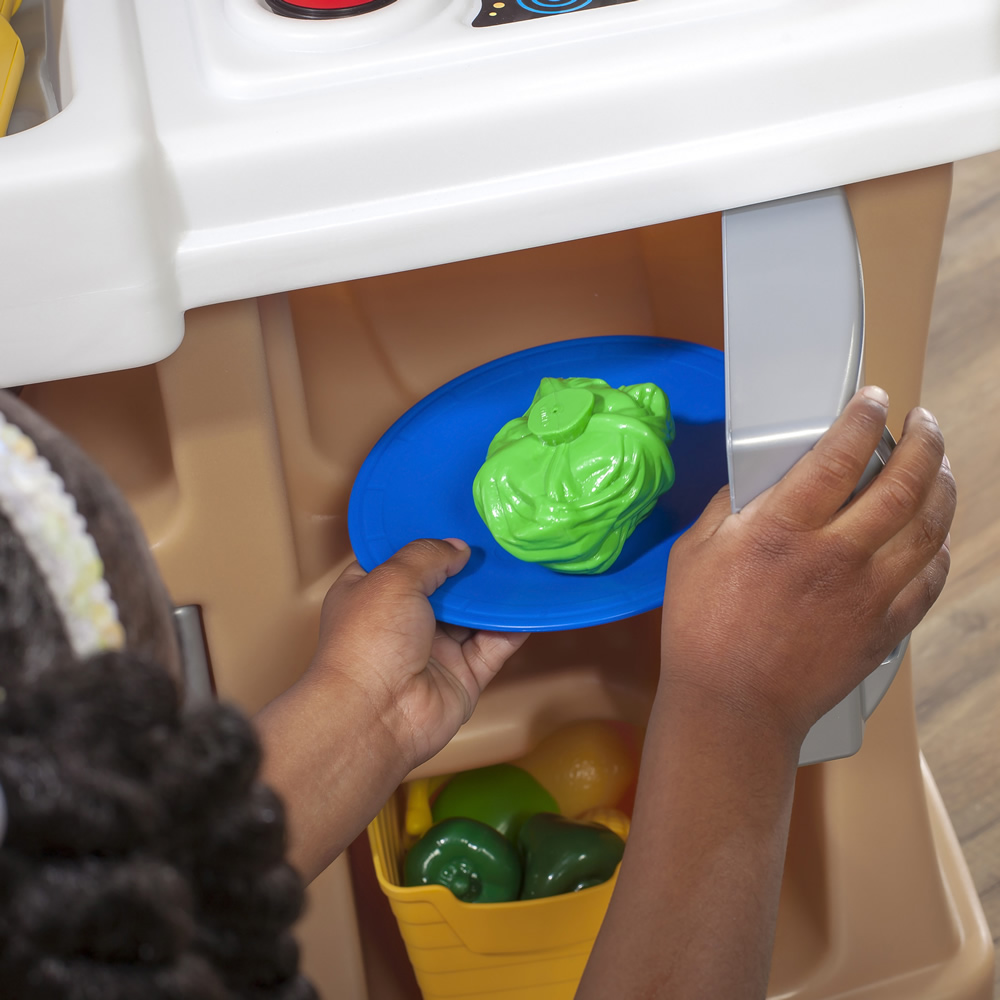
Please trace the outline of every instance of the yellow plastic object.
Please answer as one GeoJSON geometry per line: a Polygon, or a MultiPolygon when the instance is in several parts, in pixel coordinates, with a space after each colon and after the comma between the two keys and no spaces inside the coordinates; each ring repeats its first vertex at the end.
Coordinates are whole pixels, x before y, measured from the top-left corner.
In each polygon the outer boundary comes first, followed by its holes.
{"type": "Polygon", "coordinates": [[[583,721],[566,726],[550,734],[529,753],[514,763],[526,770],[555,798],[564,816],[576,817],[590,809],[617,805],[635,778],[637,771],[636,756],[618,725],[605,721],[583,721]]]}
{"type": "Polygon", "coordinates": [[[606,883],[580,892],[536,900],[473,905],[461,902],[443,886],[401,887],[400,869],[403,847],[398,796],[392,798],[367,829],[377,878],[395,916],[424,1000],[458,1000],[491,997],[502,1000],[572,1000],[617,881],[617,873],[606,883]]]}
{"type": "Polygon", "coordinates": [[[23,71],[25,58],[23,48],[19,39],[9,21],[20,5],[21,0],[0,0],[0,135],[5,135],[23,71]]]}
{"type": "Polygon", "coordinates": [[[430,803],[430,779],[414,779],[406,785],[407,801],[405,819],[405,830],[409,838],[418,839],[424,835],[433,824],[433,820],[430,803]]]}
{"type": "Polygon", "coordinates": [[[582,822],[598,823],[605,826],[620,837],[623,841],[627,841],[631,823],[630,819],[622,810],[606,807],[596,807],[581,814],[576,818],[582,822]]]}

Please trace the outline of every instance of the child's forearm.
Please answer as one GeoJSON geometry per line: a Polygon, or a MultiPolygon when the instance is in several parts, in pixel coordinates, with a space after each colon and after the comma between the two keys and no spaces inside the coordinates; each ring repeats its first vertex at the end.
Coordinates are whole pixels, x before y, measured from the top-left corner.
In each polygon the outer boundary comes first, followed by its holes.
{"type": "Polygon", "coordinates": [[[766,992],[798,754],[794,740],[782,739],[736,711],[697,695],[661,690],[656,699],[644,750],[632,829],[613,898],[576,997],[585,998],[642,998],[759,1000],[766,992]]]}
{"type": "Polygon", "coordinates": [[[618,884],[581,987],[580,997],[757,1000],[765,995],[799,748],[810,727],[868,675],[925,613],[943,587],[950,560],[947,535],[955,507],[955,487],[940,430],[930,414],[916,409],[907,416],[899,444],[880,475],[852,501],[851,496],[884,431],[888,400],[883,390],[868,386],[855,395],[824,437],[773,487],[732,515],[728,491],[721,491],[670,553],[663,612],[661,678],[644,751],[636,807],[618,884]]]}
{"type": "Polygon", "coordinates": [[[254,719],[263,747],[264,757],[261,776],[284,800],[288,814],[289,860],[307,883],[325,869],[360,833],[411,769],[377,707],[371,704],[368,695],[345,679],[308,673],[298,683],[263,709],[254,719]]]}

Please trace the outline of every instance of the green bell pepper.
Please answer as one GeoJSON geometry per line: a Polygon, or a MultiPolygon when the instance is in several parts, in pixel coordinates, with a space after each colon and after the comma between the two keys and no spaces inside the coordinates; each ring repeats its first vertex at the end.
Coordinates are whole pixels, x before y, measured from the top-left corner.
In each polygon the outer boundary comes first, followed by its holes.
{"type": "Polygon", "coordinates": [[[409,851],[404,861],[404,886],[435,884],[445,885],[460,901],[472,903],[504,902],[518,899],[522,873],[519,856],[512,843],[490,826],[472,819],[450,818],[434,825],[409,851]]]}
{"type": "Polygon", "coordinates": [[[458,773],[443,786],[432,805],[432,816],[435,823],[450,817],[466,817],[486,823],[515,843],[522,823],[530,816],[539,812],[559,813],[559,808],[554,798],[526,770],[511,764],[499,764],[458,773]]]}
{"type": "Polygon", "coordinates": [[[603,883],[612,876],[623,855],[625,845],[623,839],[603,825],[573,821],[558,815],[540,813],[531,817],[522,825],[518,842],[524,865],[521,899],[531,899],[578,891],[603,883]]]}

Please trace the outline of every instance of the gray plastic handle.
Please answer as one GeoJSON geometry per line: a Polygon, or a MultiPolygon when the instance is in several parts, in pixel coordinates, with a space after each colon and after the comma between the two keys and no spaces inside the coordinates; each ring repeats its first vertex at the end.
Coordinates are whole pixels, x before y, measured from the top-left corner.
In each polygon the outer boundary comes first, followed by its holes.
{"type": "Polygon", "coordinates": [[[214,700],[214,684],[202,613],[199,605],[184,605],[173,608],[173,618],[184,674],[184,701],[187,706],[203,704],[214,700]]]}
{"type": "MultiPolygon", "coordinates": [[[[722,213],[724,287],[727,450],[732,508],[735,513],[782,477],[820,439],[861,384],[863,375],[864,297],[861,261],[850,208],[843,189],[831,189],[722,213]]],[[[802,746],[800,765],[847,756],[860,749],[864,723],[883,697],[897,671],[908,644],[908,636],[864,682],[813,726],[802,746]]],[[[886,431],[858,486],[859,490],[883,468],[895,443],[886,431]]]]}
{"type": "Polygon", "coordinates": [[[733,512],[779,480],[817,442],[862,383],[864,303],[861,263],[852,217],[843,190],[833,189],[722,213],[728,458],[733,512]]]}

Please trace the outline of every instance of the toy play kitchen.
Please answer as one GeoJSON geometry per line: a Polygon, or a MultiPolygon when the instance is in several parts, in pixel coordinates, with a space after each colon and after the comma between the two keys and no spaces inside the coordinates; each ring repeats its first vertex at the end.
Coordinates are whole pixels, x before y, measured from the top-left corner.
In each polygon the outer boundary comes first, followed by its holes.
{"type": "MultiPolygon", "coordinates": [[[[953,160],[1000,147],[1000,10],[994,0],[871,0],[863,4],[777,0],[395,0],[352,4],[338,0],[25,0],[2,11],[26,58],[7,134],[1,141],[0,380],[74,434],[120,484],[139,513],[176,604],[195,683],[255,710],[296,679],[309,658],[322,595],[354,550],[366,565],[408,532],[437,533],[438,522],[410,514],[473,505],[449,487],[406,509],[384,468],[414,453],[400,425],[438,420],[457,390],[488,402],[547,360],[592,359],[615,385],[648,381],[636,367],[660,366],[677,423],[677,484],[623,551],[621,572],[547,587],[488,550],[437,599],[440,618],[539,631],[488,691],[464,730],[382,812],[370,834],[315,881],[301,933],[307,971],[328,998],[406,1000],[421,996],[570,997],[611,884],[548,899],[490,905],[528,908],[502,928],[485,905],[427,903],[399,884],[407,797],[416,781],[524,759],[562,728],[595,719],[640,732],[657,678],[659,592],[669,543],[728,480],[735,510],[779,477],[823,432],[863,377],[888,388],[893,434],[917,399],[953,160]]],[[[992,942],[948,818],[918,751],[908,662],[902,648],[809,735],[799,773],[770,988],[772,997],[988,998],[992,979],[992,942]]],[[[446,420],[448,454],[478,454],[462,421],[446,420]]],[[[889,432],[868,471],[875,475],[892,445],[889,432]]]]}

